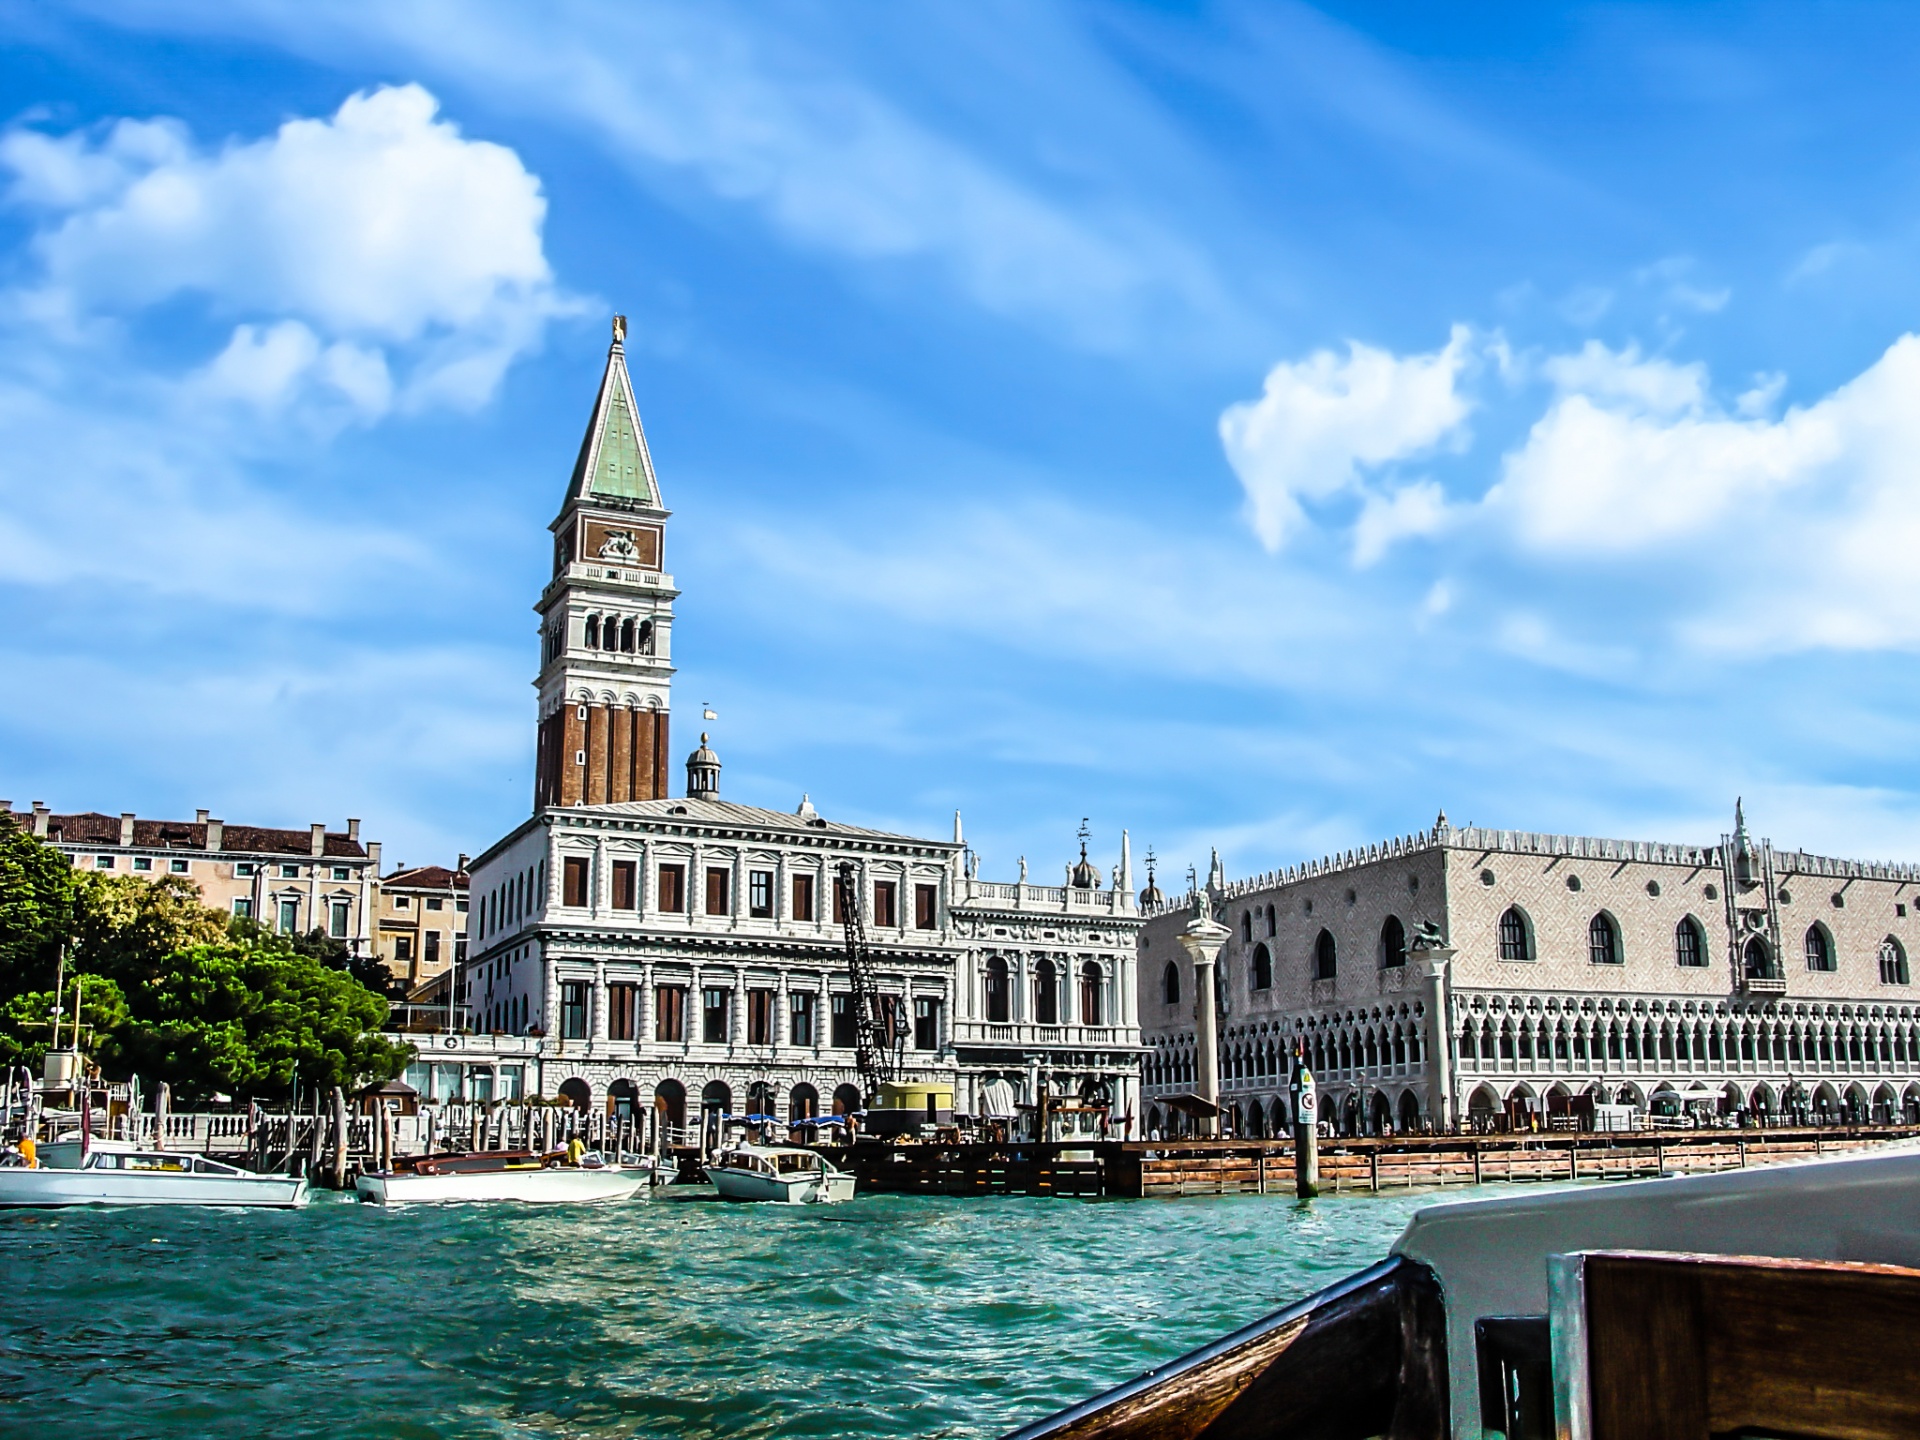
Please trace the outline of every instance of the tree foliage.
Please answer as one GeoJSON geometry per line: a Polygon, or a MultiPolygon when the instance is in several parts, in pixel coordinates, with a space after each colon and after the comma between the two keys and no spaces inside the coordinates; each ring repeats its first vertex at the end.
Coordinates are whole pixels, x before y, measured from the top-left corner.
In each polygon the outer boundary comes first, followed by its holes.
{"type": "Polygon", "coordinates": [[[154,881],[73,871],[62,854],[11,826],[0,826],[0,1060],[37,1067],[51,1041],[52,987],[62,942],[68,946],[67,975],[81,986],[85,1047],[108,1074],[168,1082],[185,1101],[218,1092],[267,1096],[286,1093],[295,1081],[344,1086],[397,1076],[413,1053],[379,1032],[388,1003],[358,979],[345,947],[319,937],[284,937],[205,906],[193,885],[170,875],[154,881]]]}

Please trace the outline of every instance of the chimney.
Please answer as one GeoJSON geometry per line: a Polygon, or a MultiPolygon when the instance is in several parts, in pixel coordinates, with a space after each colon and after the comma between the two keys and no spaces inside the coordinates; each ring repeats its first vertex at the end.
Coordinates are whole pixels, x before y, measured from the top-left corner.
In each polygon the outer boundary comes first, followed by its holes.
{"type": "Polygon", "coordinates": [[[379,878],[381,861],[381,842],[370,842],[367,847],[367,851],[371,864],[372,873],[376,880],[379,878]]]}
{"type": "Polygon", "coordinates": [[[9,800],[0,800],[0,813],[10,814],[12,809],[12,802],[9,800]]]}
{"type": "Polygon", "coordinates": [[[456,872],[464,872],[468,869],[470,857],[465,852],[461,852],[458,856],[456,868],[456,872]]]}
{"type": "Polygon", "coordinates": [[[326,829],[323,822],[315,822],[310,827],[310,852],[312,856],[317,858],[323,856],[325,852],[326,829]]]}
{"type": "Polygon", "coordinates": [[[224,847],[224,822],[218,819],[209,819],[206,824],[205,848],[211,852],[221,851],[224,847]]]}
{"type": "Polygon", "coordinates": [[[135,816],[135,812],[122,812],[120,816],[119,837],[119,847],[128,848],[133,845],[135,816]]]}
{"type": "Polygon", "coordinates": [[[33,834],[38,838],[43,840],[48,837],[49,829],[48,823],[49,809],[43,801],[32,801],[33,827],[33,834]]]}
{"type": "Polygon", "coordinates": [[[195,824],[204,825],[208,823],[210,818],[210,810],[203,808],[196,810],[195,815],[195,824]]]}
{"type": "Polygon", "coordinates": [[[347,821],[347,836],[350,841],[358,842],[361,823],[359,819],[350,817],[347,821]]]}

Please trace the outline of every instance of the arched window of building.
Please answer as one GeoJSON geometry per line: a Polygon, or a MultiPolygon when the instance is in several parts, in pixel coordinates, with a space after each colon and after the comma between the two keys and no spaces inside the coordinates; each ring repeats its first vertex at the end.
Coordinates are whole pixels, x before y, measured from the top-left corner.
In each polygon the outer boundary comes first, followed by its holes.
{"type": "Polygon", "coordinates": [[[988,958],[986,970],[986,996],[987,1018],[990,1023],[1008,1023],[1010,1019],[1010,995],[1009,972],[1007,961],[998,955],[988,958]]]}
{"type": "Polygon", "coordinates": [[[1104,1025],[1102,999],[1104,986],[1102,969],[1097,962],[1089,960],[1082,966],[1080,978],[1080,1023],[1091,1026],[1104,1025]]]}
{"type": "Polygon", "coordinates": [[[1909,967],[1904,949],[1896,938],[1890,935],[1881,942],[1879,954],[1880,976],[1882,983],[1904,985],[1909,984],[1909,967]]]}
{"type": "Polygon", "coordinates": [[[1319,980],[1331,980],[1335,978],[1337,965],[1337,953],[1335,941],[1329,930],[1322,928],[1316,939],[1314,953],[1314,979],[1319,980]]]}
{"type": "Polygon", "coordinates": [[[1510,906],[1500,917],[1498,928],[1499,957],[1505,961],[1529,962],[1534,959],[1531,928],[1523,911],[1516,906],[1510,906]]]}
{"type": "Polygon", "coordinates": [[[1760,936],[1753,936],[1747,943],[1743,953],[1742,961],[1746,975],[1750,977],[1768,977],[1774,973],[1770,953],[1766,943],[1760,936]]]}
{"type": "Polygon", "coordinates": [[[1805,935],[1805,947],[1806,963],[1808,971],[1831,972],[1836,968],[1833,941],[1823,926],[1817,923],[1808,928],[1805,935]]]}
{"type": "Polygon", "coordinates": [[[620,650],[625,653],[632,653],[635,648],[635,621],[630,617],[622,621],[620,636],[620,650]]]}
{"type": "Polygon", "coordinates": [[[1171,1006],[1179,1003],[1181,995],[1180,972],[1176,962],[1168,961],[1163,972],[1163,995],[1166,1005],[1171,1006]]]}
{"type": "Polygon", "coordinates": [[[1603,911],[1593,916],[1589,925],[1589,950],[1590,962],[1596,964],[1619,964],[1622,960],[1618,930],[1612,918],[1603,911]]]}
{"type": "Polygon", "coordinates": [[[1052,960],[1043,958],[1036,964],[1034,974],[1034,1014],[1036,1023],[1054,1025],[1059,1024],[1059,1010],[1060,990],[1058,973],[1052,960]]]}
{"type": "Polygon", "coordinates": [[[636,648],[638,653],[650,655],[654,653],[654,629],[653,624],[651,620],[641,622],[636,635],[636,648]]]}
{"type": "Polygon", "coordinates": [[[589,649],[598,649],[600,645],[600,617],[596,614],[587,616],[585,630],[585,646],[589,649]]]}
{"type": "Polygon", "coordinates": [[[819,1116],[819,1096],[817,1090],[810,1084],[803,1082],[792,1087],[788,1099],[788,1119],[793,1122],[819,1116]]]}
{"type": "Polygon", "coordinates": [[[1264,942],[1255,946],[1252,956],[1250,971],[1251,988],[1255,990],[1267,990],[1272,988],[1273,980],[1272,956],[1269,948],[1264,942]]]}
{"type": "Polygon", "coordinates": [[[1277,934],[1277,922],[1275,905],[1269,903],[1266,907],[1265,913],[1266,927],[1266,934],[1269,939],[1277,934]]]}
{"type": "Polygon", "coordinates": [[[1404,926],[1397,916],[1390,915],[1383,924],[1380,937],[1380,963],[1383,968],[1404,967],[1407,957],[1406,935],[1404,926]]]}
{"type": "Polygon", "coordinates": [[[1689,968],[1706,967],[1708,961],[1704,931],[1698,921],[1690,915],[1684,917],[1678,922],[1675,932],[1675,952],[1677,965],[1689,968]]]}
{"type": "Polygon", "coordinates": [[[1241,923],[1241,937],[1243,942],[1250,943],[1253,938],[1253,930],[1252,911],[1243,912],[1241,923]]]}

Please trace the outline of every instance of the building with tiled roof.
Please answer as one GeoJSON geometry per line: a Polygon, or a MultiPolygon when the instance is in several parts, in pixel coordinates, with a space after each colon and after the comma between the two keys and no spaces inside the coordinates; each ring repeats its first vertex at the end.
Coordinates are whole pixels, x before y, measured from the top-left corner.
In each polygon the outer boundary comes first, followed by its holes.
{"type": "MultiPolygon", "coordinates": [[[[35,800],[29,816],[18,816],[36,837],[65,853],[76,867],[154,880],[166,874],[193,882],[208,905],[290,934],[320,929],[360,956],[372,946],[371,922],[379,876],[380,844],[361,841],[359,819],[348,819],[345,831],[332,831],[318,821],[304,830],[225,823],[202,808],[192,821],[142,819],[132,812],[59,814],[35,800]]],[[[10,802],[0,802],[0,813],[11,813],[10,802]]]]}
{"type": "Polygon", "coordinates": [[[438,865],[404,866],[381,878],[376,927],[376,952],[409,1000],[424,1003],[445,1002],[446,978],[453,968],[466,960],[469,882],[464,854],[453,869],[438,865]]]}

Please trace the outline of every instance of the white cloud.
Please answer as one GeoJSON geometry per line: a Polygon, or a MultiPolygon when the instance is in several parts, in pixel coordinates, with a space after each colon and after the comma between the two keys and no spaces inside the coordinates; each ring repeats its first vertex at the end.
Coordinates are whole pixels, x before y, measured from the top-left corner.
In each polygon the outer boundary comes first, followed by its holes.
{"type": "Polygon", "coordinates": [[[1399,540],[1437,534],[1448,523],[1449,513],[1444,493],[1438,484],[1430,480],[1422,480],[1397,489],[1386,495],[1369,495],[1355,524],[1353,561],[1357,568],[1365,568],[1374,564],[1399,540]]]}
{"type": "Polygon", "coordinates": [[[1300,361],[1279,363],[1267,374],[1261,399],[1232,405],[1220,417],[1219,432],[1229,460],[1246,491],[1251,525],[1266,548],[1276,552],[1307,521],[1301,502],[1323,500],[1358,487],[1364,473],[1425,453],[1461,431],[1472,404],[1456,383],[1471,360],[1469,329],[1456,325],[1446,346],[1435,352],[1404,357],[1352,342],[1345,358],[1323,349],[1300,361]]]}
{"type": "Polygon", "coordinates": [[[1707,372],[1703,364],[1678,365],[1660,358],[1643,359],[1636,345],[1617,352],[1592,339],[1577,353],[1551,357],[1542,364],[1542,373],[1560,392],[1583,394],[1595,400],[1624,402],[1634,408],[1660,416],[1699,410],[1707,398],[1707,372]]]}
{"type": "Polygon", "coordinates": [[[208,371],[211,383],[231,388],[249,356],[268,368],[238,387],[257,402],[265,391],[310,379],[367,412],[390,402],[476,405],[488,399],[511,358],[536,343],[546,320],[571,305],[556,290],[541,244],[546,205],[538,182],[508,147],[464,138],[419,85],[404,85],[352,95],[330,119],[290,119],[269,137],[202,152],[174,121],[120,122],[98,137],[15,130],[0,140],[0,164],[13,173],[8,198],[41,222],[31,242],[42,276],[13,300],[20,311],[73,332],[94,316],[131,314],[184,293],[204,297],[214,315],[238,319],[227,353],[208,371]],[[410,363],[401,386],[382,376],[402,353],[410,363]]]}

